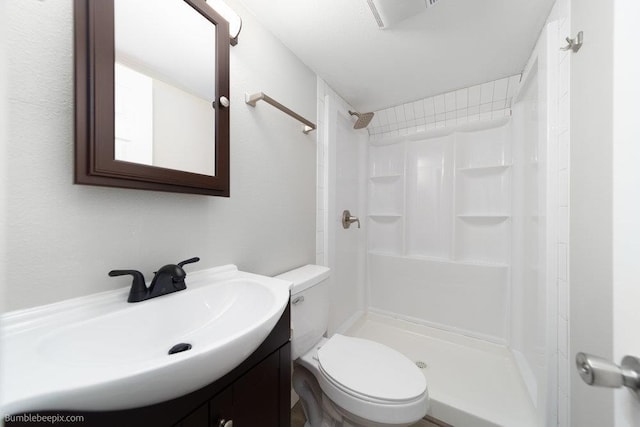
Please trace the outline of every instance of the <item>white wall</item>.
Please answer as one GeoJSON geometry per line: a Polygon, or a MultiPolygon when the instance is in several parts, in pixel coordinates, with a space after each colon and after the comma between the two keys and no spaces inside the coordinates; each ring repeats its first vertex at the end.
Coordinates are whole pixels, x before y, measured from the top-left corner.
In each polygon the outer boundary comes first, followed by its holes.
{"type": "MultiPolygon", "coordinates": [[[[5,75],[7,70],[6,51],[6,32],[8,21],[6,10],[6,2],[0,2],[0,147],[6,146],[8,116],[7,88],[5,75]]],[[[7,206],[5,186],[0,185],[0,260],[6,259],[6,209],[1,207],[7,206]]],[[[7,178],[6,171],[5,150],[0,149],[0,182],[6,182],[7,178]]],[[[0,286],[0,313],[4,311],[6,304],[6,300],[3,286],[0,286]]],[[[6,262],[0,262],[0,281],[6,284],[6,262]]]]}
{"type": "Polygon", "coordinates": [[[302,134],[298,122],[263,103],[254,108],[244,104],[244,92],[263,91],[304,116],[315,117],[316,76],[267,31],[235,0],[229,2],[244,18],[239,44],[231,50],[231,199],[73,185],[73,37],[71,0],[8,0],[6,5],[9,21],[9,142],[3,147],[8,157],[7,177],[1,184],[8,194],[6,206],[8,255],[4,259],[8,268],[5,284],[7,309],[17,309],[130,285],[127,278],[110,279],[106,273],[113,268],[138,268],[149,277],[159,266],[193,256],[202,257],[197,269],[234,262],[243,270],[270,275],[314,261],[315,185],[315,136],[302,134]]]}
{"type": "MultiPolygon", "coordinates": [[[[570,286],[570,343],[568,355],[570,362],[580,350],[613,360],[612,256],[613,220],[612,214],[613,158],[612,140],[613,124],[613,2],[596,0],[571,1],[571,37],[582,30],[585,36],[584,45],[579,52],[571,55],[570,80],[570,127],[571,131],[570,170],[570,252],[569,260],[570,286]]],[[[611,425],[613,417],[613,391],[609,389],[589,387],[582,381],[573,365],[570,384],[570,424],[574,426],[595,427],[611,425]]]]}
{"type": "MultiPolygon", "coordinates": [[[[617,0],[615,4],[614,17],[614,143],[613,151],[614,183],[614,239],[613,243],[614,259],[614,361],[618,362],[626,355],[640,356],[640,341],[636,327],[640,322],[640,312],[637,308],[637,302],[640,298],[640,287],[638,281],[640,270],[638,259],[640,252],[640,196],[638,160],[640,156],[640,128],[638,124],[638,113],[640,109],[640,58],[636,43],[637,26],[640,19],[640,4],[633,0],[617,0]]],[[[615,394],[615,426],[622,427],[636,424],[640,418],[640,405],[635,395],[627,390],[617,390],[615,394]]]]}
{"type": "MultiPolygon", "coordinates": [[[[640,95],[638,50],[635,44],[640,7],[633,1],[602,2],[587,0],[571,2],[572,34],[583,29],[585,37],[584,47],[571,59],[571,245],[570,268],[571,277],[570,310],[571,330],[570,355],[580,351],[596,354],[618,364],[624,355],[640,355],[640,344],[636,328],[638,321],[638,244],[640,232],[638,224],[639,204],[637,159],[639,155],[638,101],[640,95]]],[[[571,375],[571,425],[588,426],[614,425],[621,427],[637,425],[640,409],[637,398],[629,391],[590,387],[582,382],[574,368],[571,375]]]]}

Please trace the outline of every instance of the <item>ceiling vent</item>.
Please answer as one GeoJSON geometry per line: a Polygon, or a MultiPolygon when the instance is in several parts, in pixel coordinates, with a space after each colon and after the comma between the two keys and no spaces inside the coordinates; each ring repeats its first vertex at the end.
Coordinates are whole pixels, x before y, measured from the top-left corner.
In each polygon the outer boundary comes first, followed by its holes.
{"type": "Polygon", "coordinates": [[[377,24],[380,29],[385,29],[408,18],[424,12],[427,8],[433,6],[441,0],[367,0],[367,3],[372,13],[377,24]]]}

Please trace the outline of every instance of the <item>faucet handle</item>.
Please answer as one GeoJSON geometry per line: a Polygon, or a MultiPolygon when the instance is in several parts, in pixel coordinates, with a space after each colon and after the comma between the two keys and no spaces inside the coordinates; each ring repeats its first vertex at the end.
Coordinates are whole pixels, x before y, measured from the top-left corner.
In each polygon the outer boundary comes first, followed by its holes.
{"type": "Polygon", "coordinates": [[[182,267],[187,264],[194,263],[200,261],[200,258],[198,257],[194,257],[180,262],[177,265],[180,267],[182,267]]]}
{"type": "Polygon", "coordinates": [[[144,284],[145,283],[144,276],[140,271],[134,270],[112,270],[107,274],[111,277],[121,276],[126,275],[132,275],[134,283],[136,282],[144,284]]]}
{"type": "Polygon", "coordinates": [[[169,264],[162,267],[156,272],[152,285],[156,282],[156,279],[160,276],[168,274],[170,276],[173,283],[178,285],[179,289],[185,289],[184,280],[187,275],[183,267],[184,265],[197,262],[201,259],[199,257],[195,257],[180,262],[176,264],[169,264]]]}
{"type": "Polygon", "coordinates": [[[128,299],[128,302],[136,302],[141,300],[147,293],[147,289],[144,276],[140,271],[134,270],[113,270],[108,273],[109,277],[113,277],[125,275],[129,275],[133,276],[133,280],[128,299]]]}
{"type": "Polygon", "coordinates": [[[354,216],[352,216],[349,210],[344,210],[342,216],[342,224],[344,229],[348,229],[352,223],[357,223],[358,228],[361,228],[360,221],[358,217],[354,216]]]}

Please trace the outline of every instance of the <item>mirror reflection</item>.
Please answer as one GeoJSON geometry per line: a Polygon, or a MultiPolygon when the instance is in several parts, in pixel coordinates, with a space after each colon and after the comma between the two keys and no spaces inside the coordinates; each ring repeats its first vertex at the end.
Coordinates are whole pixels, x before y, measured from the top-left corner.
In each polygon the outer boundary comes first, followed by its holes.
{"type": "Polygon", "coordinates": [[[213,176],[215,175],[215,113],[212,102],[216,99],[215,88],[215,25],[182,0],[114,0],[115,62],[115,159],[123,161],[213,176]]]}

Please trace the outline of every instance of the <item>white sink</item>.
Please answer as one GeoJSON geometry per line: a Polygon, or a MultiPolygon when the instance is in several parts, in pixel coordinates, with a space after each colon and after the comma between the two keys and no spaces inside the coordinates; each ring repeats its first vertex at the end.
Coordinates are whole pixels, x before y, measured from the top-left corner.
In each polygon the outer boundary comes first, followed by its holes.
{"type": "Polygon", "coordinates": [[[175,398],[196,390],[216,380],[232,370],[258,348],[278,321],[288,303],[290,282],[238,271],[235,266],[229,265],[187,274],[187,289],[138,303],[127,303],[128,289],[105,292],[36,308],[7,313],[2,316],[0,395],[0,405],[4,414],[50,410],[102,411],[134,408],[175,398]],[[169,355],[168,350],[180,342],[192,345],[189,350],[169,355]]]}

